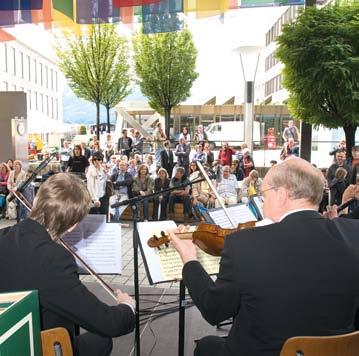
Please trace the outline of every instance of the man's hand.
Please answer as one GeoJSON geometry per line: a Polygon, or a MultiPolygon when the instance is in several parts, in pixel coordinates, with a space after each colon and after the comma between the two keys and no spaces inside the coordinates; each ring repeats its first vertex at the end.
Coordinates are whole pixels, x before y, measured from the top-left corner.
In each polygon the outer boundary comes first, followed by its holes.
{"type": "Polygon", "coordinates": [[[130,296],[126,293],[124,293],[120,290],[118,288],[115,292],[116,296],[117,296],[117,300],[118,304],[125,303],[132,305],[135,309],[135,300],[130,296]]]}
{"type": "Polygon", "coordinates": [[[180,255],[181,259],[184,264],[190,261],[194,261],[197,260],[197,255],[196,248],[192,241],[192,240],[185,239],[181,239],[179,234],[179,237],[175,234],[188,231],[188,228],[182,225],[181,225],[174,229],[168,230],[167,232],[174,247],[180,255]]]}
{"type": "Polygon", "coordinates": [[[99,208],[101,206],[101,202],[100,201],[96,201],[95,203],[94,201],[94,206],[95,208],[99,208]]]}
{"type": "Polygon", "coordinates": [[[330,219],[333,219],[338,217],[337,206],[338,205],[334,205],[330,206],[327,206],[327,211],[323,212],[323,217],[330,219]]]}

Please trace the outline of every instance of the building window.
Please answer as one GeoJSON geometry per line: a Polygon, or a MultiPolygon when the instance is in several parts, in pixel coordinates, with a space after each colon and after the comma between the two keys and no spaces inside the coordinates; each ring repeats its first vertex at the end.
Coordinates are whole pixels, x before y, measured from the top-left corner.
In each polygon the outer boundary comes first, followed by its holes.
{"type": "Polygon", "coordinates": [[[40,94],[40,105],[41,111],[40,109],[41,113],[44,113],[44,101],[43,94],[40,94]]]}
{"type": "Polygon", "coordinates": [[[7,44],[5,43],[0,43],[0,64],[2,71],[6,72],[8,71],[7,64],[7,44]]]}
{"type": "Polygon", "coordinates": [[[34,75],[35,84],[37,84],[37,63],[36,59],[33,59],[34,75]]]}
{"type": "Polygon", "coordinates": [[[33,92],[34,98],[34,102],[35,110],[38,111],[38,96],[37,92],[33,92]]]}
{"type": "Polygon", "coordinates": [[[54,118],[54,102],[52,97],[51,96],[50,105],[50,117],[53,118],[54,118]]]}
{"type": "Polygon", "coordinates": [[[50,74],[50,87],[52,91],[54,88],[54,84],[53,82],[54,78],[54,74],[53,76],[54,72],[52,68],[50,74]]]}
{"type": "Polygon", "coordinates": [[[55,99],[55,118],[58,119],[59,117],[59,109],[58,107],[59,103],[58,99],[55,99]]]}
{"type": "Polygon", "coordinates": [[[58,89],[58,74],[55,70],[55,90],[57,93],[58,89]]]}
{"type": "Polygon", "coordinates": [[[42,87],[43,85],[43,66],[41,62],[40,64],[40,83],[42,87]]]}
{"type": "Polygon", "coordinates": [[[4,81],[2,86],[4,91],[8,91],[8,83],[4,81]]]}
{"type": "Polygon", "coordinates": [[[32,110],[32,105],[31,94],[31,90],[28,90],[27,94],[28,104],[29,109],[32,110]]]}
{"type": "Polygon", "coordinates": [[[48,68],[49,67],[45,66],[45,75],[46,87],[48,90],[49,86],[48,80],[49,80],[48,68]]]}
{"type": "Polygon", "coordinates": [[[49,98],[46,94],[45,96],[45,105],[46,113],[45,111],[46,116],[49,116],[49,98]]]}
{"type": "Polygon", "coordinates": [[[27,66],[28,76],[28,80],[31,81],[31,63],[30,56],[27,56],[27,66]]]}
{"type": "Polygon", "coordinates": [[[10,57],[11,55],[10,59],[11,67],[11,74],[15,76],[16,76],[16,53],[15,48],[11,48],[10,57]]]}
{"type": "Polygon", "coordinates": [[[20,52],[20,58],[19,56],[20,64],[20,77],[23,78],[24,78],[24,67],[23,58],[24,60],[23,56],[23,52],[20,52]]]}

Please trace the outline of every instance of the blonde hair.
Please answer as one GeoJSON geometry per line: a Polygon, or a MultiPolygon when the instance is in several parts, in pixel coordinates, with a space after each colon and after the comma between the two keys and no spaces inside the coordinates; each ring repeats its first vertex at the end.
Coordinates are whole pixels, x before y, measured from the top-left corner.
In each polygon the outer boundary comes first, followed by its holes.
{"type": "Polygon", "coordinates": [[[58,173],[47,180],[41,186],[36,196],[33,208],[30,214],[30,218],[43,225],[53,239],[57,239],[63,235],[67,230],[81,221],[89,212],[91,201],[90,195],[84,183],[79,178],[72,174],[68,173],[58,173]]]}

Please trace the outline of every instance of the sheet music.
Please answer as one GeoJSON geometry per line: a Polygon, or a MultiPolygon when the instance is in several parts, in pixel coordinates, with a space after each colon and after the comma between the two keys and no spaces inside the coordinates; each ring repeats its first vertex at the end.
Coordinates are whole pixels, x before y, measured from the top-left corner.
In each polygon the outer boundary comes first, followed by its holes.
{"type": "MultiPolygon", "coordinates": [[[[244,204],[240,204],[238,205],[233,205],[228,207],[227,209],[231,218],[236,225],[247,222],[252,221],[258,221],[250,209],[244,204]]],[[[214,223],[222,228],[233,228],[233,227],[227,216],[221,208],[209,210],[209,216],[213,219],[214,223]]]]}
{"type": "MultiPolygon", "coordinates": [[[[159,237],[161,230],[165,232],[169,229],[173,229],[177,226],[174,221],[162,221],[158,222],[152,222],[138,223],[138,229],[140,240],[141,251],[143,252],[146,269],[150,283],[152,284],[177,280],[182,279],[182,270],[183,264],[179,255],[171,245],[168,247],[162,246],[160,250],[148,246],[147,243],[148,239],[155,234],[159,237]]],[[[198,260],[209,274],[218,274],[220,257],[216,257],[208,255],[198,248],[197,251],[198,260]]]]}
{"type": "MultiPolygon", "coordinates": [[[[76,228],[71,232],[64,235],[64,239],[75,251],[95,272],[103,274],[121,274],[122,270],[121,243],[121,229],[120,224],[106,223],[105,215],[88,215],[82,222],[78,224],[76,228]]],[[[78,263],[79,267],[82,267],[80,263],[78,263]]]]}
{"type": "Polygon", "coordinates": [[[260,217],[258,218],[262,219],[264,218],[263,209],[263,204],[264,202],[262,197],[258,196],[253,196],[253,200],[258,211],[259,211],[260,215],[260,217]]]}

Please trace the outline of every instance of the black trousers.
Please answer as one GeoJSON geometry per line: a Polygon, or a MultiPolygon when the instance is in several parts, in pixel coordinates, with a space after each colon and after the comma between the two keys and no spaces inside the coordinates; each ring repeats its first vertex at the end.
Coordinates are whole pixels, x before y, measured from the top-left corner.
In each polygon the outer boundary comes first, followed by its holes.
{"type": "Polygon", "coordinates": [[[73,346],[74,348],[74,356],[110,356],[113,346],[112,337],[105,337],[95,334],[87,332],[78,336],[77,336],[73,346]]]}
{"type": "Polygon", "coordinates": [[[102,214],[107,216],[108,212],[109,204],[109,199],[106,195],[102,197],[99,200],[101,204],[99,208],[93,207],[91,208],[89,214],[102,214]]]}
{"type": "Polygon", "coordinates": [[[225,345],[225,339],[217,336],[207,336],[198,341],[196,347],[194,351],[194,356],[220,356],[223,354],[225,345]]]}

